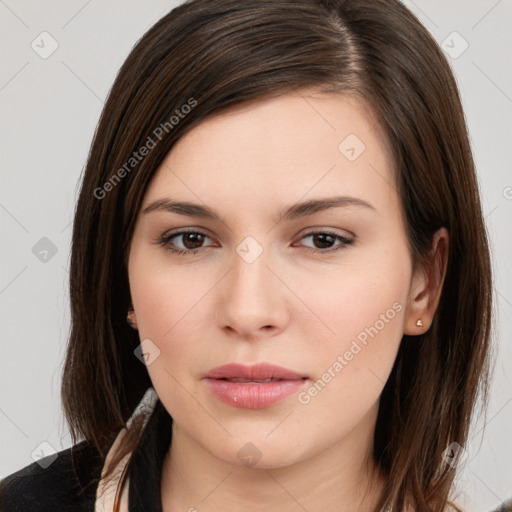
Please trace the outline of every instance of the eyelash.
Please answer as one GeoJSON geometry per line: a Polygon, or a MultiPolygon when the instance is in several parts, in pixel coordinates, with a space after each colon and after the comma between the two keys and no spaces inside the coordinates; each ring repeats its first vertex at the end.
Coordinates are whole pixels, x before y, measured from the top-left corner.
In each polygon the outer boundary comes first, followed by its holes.
{"type": "MultiPolygon", "coordinates": [[[[181,256],[185,256],[195,254],[203,248],[183,250],[184,249],[174,249],[169,244],[171,240],[182,235],[191,234],[195,234],[210,238],[209,236],[204,233],[199,231],[188,230],[186,231],[181,231],[162,236],[156,243],[161,246],[166,250],[181,256]]],[[[309,232],[298,240],[316,235],[323,234],[331,236],[343,242],[335,248],[325,249],[315,249],[311,247],[304,247],[308,250],[315,253],[330,253],[345,249],[355,241],[351,239],[328,230],[322,230],[318,231],[309,232]]]]}

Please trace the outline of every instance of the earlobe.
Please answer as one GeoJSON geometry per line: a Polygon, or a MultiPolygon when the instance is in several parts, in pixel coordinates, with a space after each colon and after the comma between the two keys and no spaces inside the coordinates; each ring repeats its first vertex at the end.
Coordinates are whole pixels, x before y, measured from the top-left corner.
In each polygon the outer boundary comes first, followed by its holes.
{"type": "Polygon", "coordinates": [[[448,231],[443,227],[434,234],[432,242],[432,248],[428,260],[425,265],[415,271],[412,281],[408,306],[405,321],[404,330],[404,334],[411,335],[417,335],[422,334],[427,331],[430,327],[439,302],[447,269],[448,259],[448,250],[449,238],[448,231]]]}
{"type": "Polygon", "coordinates": [[[418,335],[424,333],[430,326],[430,321],[426,316],[426,312],[428,308],[429,299],[428,294],[428,272],[422,267],[415,270],[412,278],[404,329],[404,333],[408,335],[418,335]]]}

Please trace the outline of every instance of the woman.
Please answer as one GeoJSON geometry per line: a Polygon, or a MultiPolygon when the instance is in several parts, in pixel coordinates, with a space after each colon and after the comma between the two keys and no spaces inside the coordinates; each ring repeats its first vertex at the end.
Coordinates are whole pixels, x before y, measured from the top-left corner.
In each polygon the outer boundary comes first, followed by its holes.
{"type": "Polygon", "coordinates": [[[451,501],[452,484],[479,393],[485,397],[488,385],[492,288],[489,253],[471,150],[456,82],[439,47],[418,20],[397,1],[325,0],[273,1],[195,0],[182,4],[154,25],[132,50],[112,87],[92,143],[75,216],[70,277],[72,328],[63,378],[62,398],[74,445],[45,470],[34,464],[3,481],[4,510],[29,510],[31,503],[71,510],[231,510],[442,511],[457,508],[451,501]],[[142,413],[131,415],[140,402],[142,413]]]}

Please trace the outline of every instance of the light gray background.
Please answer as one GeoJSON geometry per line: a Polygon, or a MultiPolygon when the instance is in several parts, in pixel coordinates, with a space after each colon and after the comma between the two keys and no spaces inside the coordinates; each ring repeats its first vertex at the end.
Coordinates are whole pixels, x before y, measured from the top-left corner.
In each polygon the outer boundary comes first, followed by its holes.
{"type": "MultiPolygon", "coordinates": [[[[1,53],[0,57],[1,163],[0,215],[2,248],[0,284],[1,344],[0,381],[0,478],[32,462],[32,454],[46,454],[70,447],[70,438],[62,417],[59,393],[62,363],[69,325],[69,302],[67,287],[71,226],[78,181],[105,98],[117,72],[132,47],[148,28],[180,2],[165,0],[102,0],[56,0],[51,3],[25,0],[0,0],[1,53]],[[45,60],[31,48],[33,40],[48,50],[52,41],[39,35],[46,30],[57,41],[58,49],[45,60]],[[33,247],[46,236],[57,248],[56,255],[33,254],[33,247]]],[[[475,425],[459,483],[459,503],[470,511],[488,511],[512,495],[512,442],[510,432],[512,424],[512,347],[510,343],[512,328],[512,248],[510,232],[512,213],[511,133],[512,129],[512,87],[511,52],[512,0],[488,0],[456,1],[410,0],[406,2],[447,52],[460,86],[480,178],[484,210],[493,249],[495,276],[497,362],[487,417],[475,425]]]]}

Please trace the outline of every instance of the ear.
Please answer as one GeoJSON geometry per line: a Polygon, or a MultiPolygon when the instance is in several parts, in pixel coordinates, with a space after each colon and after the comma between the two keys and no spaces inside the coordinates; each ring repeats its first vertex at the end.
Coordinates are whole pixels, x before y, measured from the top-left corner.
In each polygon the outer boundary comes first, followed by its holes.
{"type": "Polygon", "coordinates": [[[135,311],[134,311],[132,303],[130,303],[126,319],[128,323],[133,329],[138,330],[138,328],[135,311]]]}
{"type": "Polygon", "coordinates": [[[432,245],[428,260],[425,265],[417,268],[413,273],[405,320],[404,334],[411,335],[417,335],[422,334],[427,331],[430,327],[439,302],[446,273],[448,258],[449,238],[448,231],[443,227],[436,232],[433,237],[432,245]],[[418,325],[418,320],[421,320],[422,325],[418,325]]]}

